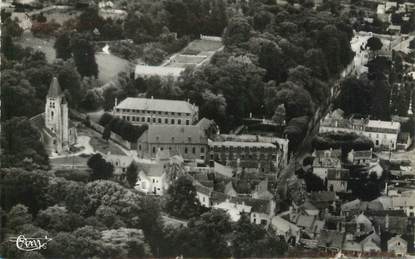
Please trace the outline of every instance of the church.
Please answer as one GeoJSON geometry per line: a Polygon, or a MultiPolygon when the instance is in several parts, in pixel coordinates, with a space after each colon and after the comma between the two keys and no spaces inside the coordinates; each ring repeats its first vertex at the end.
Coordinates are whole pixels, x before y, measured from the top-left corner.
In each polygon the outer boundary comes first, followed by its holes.
{"type": "Polygon", "coordinates": [[[53,77],[46,99],[45,112],[35,116],[30,119],[33,124],[41,133],[41,141],[49,155],[56,154],[61,154],[69,151],[69,148],[77,142],[77,133],[75,125],[68,119],[68,104],[63,92],[56,77],[53,77]]]}

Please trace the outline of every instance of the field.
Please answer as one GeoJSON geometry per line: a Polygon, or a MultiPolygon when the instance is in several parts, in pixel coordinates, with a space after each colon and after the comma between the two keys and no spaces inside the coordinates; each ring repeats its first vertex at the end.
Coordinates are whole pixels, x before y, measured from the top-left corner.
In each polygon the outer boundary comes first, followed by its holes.
{"type": "Polygon", "coordinates": [[[182,54],[186,54],[188,52],[199,52],[216,51],[224,45],[220,42],[207,40],[194,40],[183,50],[182,54]]]}
{"type": "Polygon", "coordinates": [[[96,54],[96,59],[98,66],[99,72],[99,76],[98,74],[99,80],[103,83],[107,83],[114,79],[115,79],[118,74],[119,73],[124,71],[128,72],[129,64],[130,63],[126,60],[110,54],[105,54],[100,52],[96,54]]]}
{"type": "MultiPolygon", "coordinates": [[[[129,66],[129,62],[126,60],[110,54],[105,54],[100,52],[96,54],[96,60],[98,65],[99,73],[98,78],[103,84],[107,83],[116,78],[118,73],[124,71],[128,71],[129,66]]],[[[34,37],[30,32],[25,32],[21,39],[18,43],[25,47],[31,47],[36,50],[39,50],[45,53],[47,61],[51,63],[55,61],[54,39],[43,39],[34,37]]]]}

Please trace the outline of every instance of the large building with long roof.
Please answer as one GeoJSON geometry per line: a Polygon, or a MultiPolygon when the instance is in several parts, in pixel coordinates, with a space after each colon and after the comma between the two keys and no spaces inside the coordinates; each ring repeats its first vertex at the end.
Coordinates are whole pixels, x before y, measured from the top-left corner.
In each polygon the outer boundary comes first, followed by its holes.
{"type": "Polygon", "coordinates": [[[187,101],[146,98],[136,98],[128,97],[114,107],[113,112],[114,116],[124,119],[135,125],[147,124],[152,125],[150,124],[191,125],[198,121],[198,107],[192,104],[187,101]]]}

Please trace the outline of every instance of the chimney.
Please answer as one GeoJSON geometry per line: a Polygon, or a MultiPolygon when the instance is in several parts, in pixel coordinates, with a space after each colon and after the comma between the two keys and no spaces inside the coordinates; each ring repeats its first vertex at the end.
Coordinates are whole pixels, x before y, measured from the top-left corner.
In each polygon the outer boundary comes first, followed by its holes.
{"type": "Polygon", "coordinates": [[[154,99],[153,95],[152,97],[151,95],[151,99],[154,99]]]}
{"type": "Polygon", "coordinates": [[[115,98],[115,108],[118,104],[118,98],[115,98]]]}

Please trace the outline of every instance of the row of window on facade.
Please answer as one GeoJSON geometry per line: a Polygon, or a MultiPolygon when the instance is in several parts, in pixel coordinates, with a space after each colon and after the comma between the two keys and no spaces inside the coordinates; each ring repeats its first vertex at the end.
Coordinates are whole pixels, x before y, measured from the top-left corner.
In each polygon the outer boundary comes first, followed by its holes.
{"type": "Polygon", "coordinates": [[[264,159],[272,160],[276,160],[276,155],[274,154],[270,154],[266,156],[266,155],[262,153],[260,154],[232,154],[234,153],[226,154],[221,154],[223,155],[216,154],[212,154],[211,152],[210,157],[213,160],[230,160],[234,159],[249,160],[266,160],[264,159]]]}
{"type": "MultiPolygon", "coordinates": [[[[192,148],[186,147],[184,147],[184,153],[187,154],[191,152],[192,154],[196,154],[196,147],[190,147],[192,148]]],[[[164,150],[164,146],[158,147],[153,146],[152,148],[152,152],[154,155],[157,151],[157,149],[160,149],[162,151],[164,150]]],[[[204,147],[200,147],[200,153],[204,153],[205,152],[205,148],[204,147]]],[[[138,145],[138,150],[140,151],[142,150],[142,146],[140,145],[138,145]]],[[[173,148],[170,146],[165,149],[167,149],[171,151],[173,148]]]]}
{"type": "Polygon", "coordinates": [[[245,147],[239,146],[235,146],[237,147],[231,146],[219,146],[215,145],[214,147],[213,145],[213,151],[218,152],[222,151],[231,152],[235,151],[238,152],[243,152],[241,151],[250,152],[264,152],[266,151],[271,152],[275,152],[277,148],[273,147],[263,147],[250,146],[252,147],[246,146],[245,147]]]}
{"type": "Polygon", "coordinates": [[[140,114],[147,114],[170,115],[186,116],[190,116],[192,114],[188,113],[175,112],[171,112],[163,111],[165,112],[159,111],[153,111],[143,110],[125,109],[121,109],[117,108],[116,111],[119,112],[128,112],[140,114]]]}
{"type": "MultiPolygon", "coordinates": [[[[155,123],[173,124],[182,125],[182,120],[180,119],[172,119],[164,118],[164,122],[163,123],[163,118],[149,117],[143,117],[131,116],[127,116],[123,115],[122,118],[125,120],[135,122],[140,122],[155,123]]],[[[190,125],[190,121],[189,120],[185,120],[185,125],[190,125]]]]}

